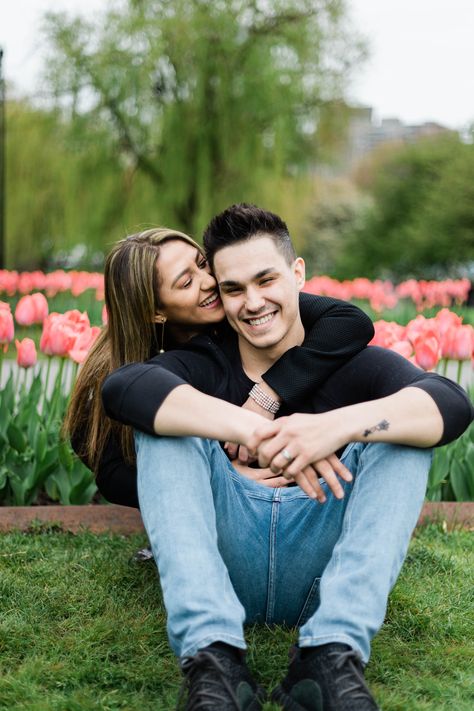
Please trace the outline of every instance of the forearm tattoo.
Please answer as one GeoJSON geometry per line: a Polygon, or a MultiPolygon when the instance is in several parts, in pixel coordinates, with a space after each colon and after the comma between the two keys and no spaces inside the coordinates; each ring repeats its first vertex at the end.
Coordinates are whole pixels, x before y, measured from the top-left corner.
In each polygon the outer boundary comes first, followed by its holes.
{"type": "Polygon", "coordinates": [[[388,430],[390,426],[388,421],[384,419],[376,425],[369,429],[366,429],[363,434],[364,437],[367,437],[377,431],[379,431],[388,430]]]}

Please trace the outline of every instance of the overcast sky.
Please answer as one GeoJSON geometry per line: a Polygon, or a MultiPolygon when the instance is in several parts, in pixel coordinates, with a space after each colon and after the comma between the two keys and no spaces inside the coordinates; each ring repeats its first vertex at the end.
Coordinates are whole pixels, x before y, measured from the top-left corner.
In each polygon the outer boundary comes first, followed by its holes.
{"type": "MultiPolygon", "coordinates": [[[[462,128],[474,121],[474,0],[361,0],[347,0],[355,27],[364,33],[369,41],[371,55],[366,65],[357,72],[349,93],[351,99],[356,103],[373,106],[377,118],[398,117],[409,124],[432,120],[453,128],[462,128]]],[[[35,93],[43,48],[39,33],[40,17],[47,10],[67,10],[90,15],[108,6],[107,0],[0,0],[0,46],[4,51],[4,76],[24,93],[35,93]]]]}

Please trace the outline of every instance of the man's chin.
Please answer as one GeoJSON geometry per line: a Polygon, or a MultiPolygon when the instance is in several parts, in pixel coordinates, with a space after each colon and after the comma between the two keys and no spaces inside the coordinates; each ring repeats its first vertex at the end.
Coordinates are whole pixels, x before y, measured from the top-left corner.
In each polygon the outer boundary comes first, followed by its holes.
{"type": "Polygon", "coordinates": [[[270,333],[256,335],[254,334],[243,334],[242,337],[248,344],[256,349],[270,349],[275,346],[280,342],[281,338],[277,337],[276,334],[270,333]]]}

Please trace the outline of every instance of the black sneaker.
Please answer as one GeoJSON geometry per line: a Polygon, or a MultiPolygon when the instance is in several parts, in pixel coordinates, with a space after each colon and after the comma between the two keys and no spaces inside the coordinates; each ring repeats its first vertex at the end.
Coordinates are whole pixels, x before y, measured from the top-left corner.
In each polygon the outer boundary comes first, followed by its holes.
{"type": "MultiPolygon", "coordinates": [[[[188,695],[185,711],[258,711],[262,706],[265,696],[264,690],[257,685],[243,659],[237,659],[237,655],[218,649],[208,647],[199,651],[195,656],[186,658],[182,663],[182,670],[185,676],[184,687],[188,689],[188,695]]],[[[177,709],[181,708],[179,700],[177,709]]]]}
{"type": "Polygon", "coordinates": [[[332,643],[305,650],[297,649],[285,679],[272,693],[272,700],[280,704],[287,711],[380,711],[366,684],[364,677],[364,666],[358,654],[346,644],[332,643]]]}

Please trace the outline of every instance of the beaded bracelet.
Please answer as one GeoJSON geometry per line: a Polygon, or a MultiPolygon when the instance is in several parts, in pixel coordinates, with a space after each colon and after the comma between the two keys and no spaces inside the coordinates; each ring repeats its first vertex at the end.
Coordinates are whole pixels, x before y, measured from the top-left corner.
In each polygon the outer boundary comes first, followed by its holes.
{"type": "Polygon", "coordinates": [[[277,413],[280,407],[280,403],[272,398],[263,391],[258,384],[255,384],[249,393],[249,397],[251,397],[259,406],[273,414],[277,413]]]}

